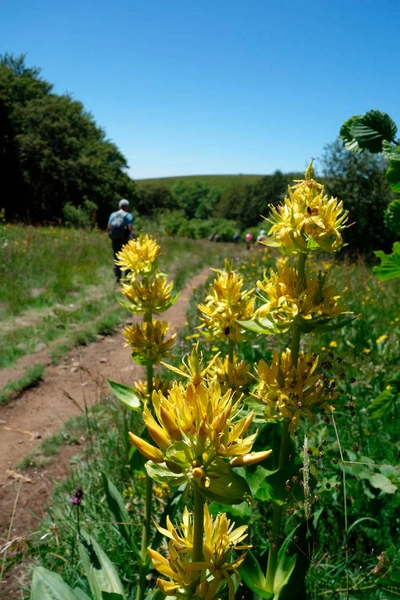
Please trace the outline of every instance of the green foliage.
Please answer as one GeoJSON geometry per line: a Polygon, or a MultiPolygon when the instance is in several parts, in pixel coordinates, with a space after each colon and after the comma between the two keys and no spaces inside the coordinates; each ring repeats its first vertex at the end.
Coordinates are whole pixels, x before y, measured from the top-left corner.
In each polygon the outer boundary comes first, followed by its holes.
{"type": "MultiPolygon", "coordinates": [[[[67,95],[58,95],[52,92],[52,85],[40,79],[40,69],[26,67],[23,56],[16,58],[7,54],[0,59],[0,170],[3,174],[3,184],[7,190],[12,190],[12,195],[6,193],[4,203],[8,218],[16,216],[36,222],[45,220],[55,222],[62,217],[62,206],[67,203],[75,207],[81,206],[86,198],[98,205],[98,222],[104,226],[109,213],[121,197],[134,196],[134,185],[125,172],[127,165],[126,160],[114,144],[107,140],[103,131],[95,123],[92,116],[85,111],[83,105],[67,95]]],[[[68,217],[73,213],[67,208],[68,217]]]]}
{"type": "Polygon", "coordinates": [[[359,154],[348,152],[338,140],[326,147],[322,160],[322,167],[325,180],[325,188],[327,193],[342,200],[349,213],[349,221],[351,225],[345,232],[346,247],[343,252],[354,254],[360,253],[370,255],[377,248],[381,248],[388,252],[395,240],[395,236],[388,233],[384,225],[384,212],[393,198],[392,194],[386,183],[385,170],[387,166],[386,159],[366,153],[359,154]]]}
{"type": "Polygon", "coordinates": [[[400,235],[400,200],[395,200],[390,203],[388,208],[384,214],[384,221],[387,228],[394,232],[398,235],[400,235]]]}
{"type": "Polygon", "coordinates": [[[82,206],[75,207],[72,203],[68,202],[62,208],[64,222],[67,227],[82,228],[89,228],[95,226],[97,206],[94,202],[86,199],[82,206]]]}
{"type": "Polygon", "coordinates": [[[360,116],[353,116],[343,124],[340,131],[340,135],[344,142],[345,147],[353,151],[361,152],[367,150],[373,153],[382,152],[384,141],[393,142],[397,131],[397,126],[387,114],[377,110],[372,110],[360,116]]]}
{"type": "Polygon", "coordinates": [[[374,267],[374,274],[383,280],[387,280],[396,278],[400,278],[400,242],[395,242],[392,249],[392,254],[387,255],[382,251],[375,251],[375,255],[382,260],[379,266],[374,267]]]}

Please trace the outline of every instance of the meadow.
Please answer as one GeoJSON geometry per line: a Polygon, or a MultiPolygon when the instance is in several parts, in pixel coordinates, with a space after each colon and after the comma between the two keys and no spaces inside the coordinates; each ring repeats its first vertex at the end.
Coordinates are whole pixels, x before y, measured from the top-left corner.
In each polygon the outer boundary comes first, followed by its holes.
{"type": "MultiPolygon", "coordinates": [[[[215,519],[222,510],[238,526],[249,526],[252,547],[242,569],[242,586],[235,585],[235,598],[309,598],[381,600],[400,596],[400,553],[398,543],[400,529],[399,458],[400,336],[398,303],[400,281],[379,281],[362,259],[352,263],[325,252],[309,259],[310,277],[326,272],[344,293],[343,302],[353,314],[347,326],[312,332],[301,337],[300,352],[318,354],[318,370],[335,400],[335,412],[315,414],[313,420],[301,419],[292,430],[289,445],[293,465],[287,465],[278,482],[272,479],[277,471],[282,422],[274,417],[265,423],[264,411],[254,401],[255,367],[261,359],[270,364],[274,353],[291,346],[290,331],[265,335],[251,330],[235,347],[235,358],[251,365],[251,380],[248,384],[246,402],[256,413],[250,432],[258,432],[253,452],[274,451],[258,465],[249,465],[246,476],[253,498],[247,503],[224,503],[217,493],[208,507],[215,519]],[[276,504],[284,508],[281,534],[287,559],[283,555],[281,571],[287,573],[288,589],[275,596],[260,583],[256,585],[251,575],[265,568],[271,541],[271,526],[276,504]],[[279,503],[274,495],[277,483],[282,487],[279,503]],[[306,497],[303,473],[306,465],[308,476],[306,497]]],[[[134,451],[127,432],[142,435],[142,418],[137,406],[132,411],[128,401],[119,402],[111,393],[94,407],[93,411],[65,426],[55,444],[83,434],[87,445],[74,460],[70,478],[57,486],[46,518],[21,548],[11,549],[3,559],[3,571],[24,558],[61,576],[72,591],[68,598],[137,598],[143,566],[140,548],[148,482],[139,453],[134,451]],[[85,549],[98,542],[110,561],[93,545],[101,563],[96,575],[90,574],[85,549]]],[[[42,315],[57,304],[93,303],[104,295],[104,305],[95,305],[90,313],[81,308],[80,317],[86,324],[109,303],[115,302],[108,241],[102,232],[3,227],[1,242],[8,253],[1,294],[3,320],[10,323],[34,310],[42,315]],[[58,255],[63,256],[59,266],[56,261],[58,255]],[[36,248],[44,255],[34,256],[36,248]]],[[[157,236],[162,252],[158,268],[181,289],[192,274],[210,262],[224,274],[223,259],[228,252],[232,271],[243,280],[242,291],[254,289],[268,270],[282,263],[282,257],[274,250],[254,248],[249,252],[235,246],[157,236]]],[[[213,277],[203,287],[195,290],[185,326],[166,361],[178,371],[153,365],[163,391],[185,371],[181,358],[193,352],[193,344],[198,343],[204,366],[219,352],[227,357],[231,347],[228,336],[207,335],[199,320],[206,314],[199,309],[216,290],[213,277]]],[[[175,523],[182,514],[179,489],[163,475],[153,485],[153,516],[165,519],[167,513],[175,523]]],[[[165,598],[161,591],[156,591],[156,572],[146,561],[146,597],[165,598]]],[[[152,548],[168,548],[152,524],[152,548]]],[[[59,580],[52,580],[53,589],[46,598],[62,598],[59,580]]],[[[34,331],[35,343],[44,335],[52,336],[44,329],[34,331]]],[[[34,599],[38,599],[44,588],[38,577],[34,599]]],[[[79,323],[73,311],[62,317],[79,323]]],[[[131,397],[140,397],[144,384],[140,385],[131,397]]],[[[211,597],[203,594],[197,589],[191,598],[211,597]]],[[[21,589],[21,598],[29,598],[29,588],[21,589]]],[[[240,392],[246,389],[242,378],[237,386],[240,392]]],[[[119,322],[123,320],[123,309],[118,307],[119,322]]],[[[184,501],[194,511],[191,497],[184,501]]],[[[5,365],[16,358],[6,358],[5,365]]],[[[263,305],[259,297],[255,306],[263,305]]]]}

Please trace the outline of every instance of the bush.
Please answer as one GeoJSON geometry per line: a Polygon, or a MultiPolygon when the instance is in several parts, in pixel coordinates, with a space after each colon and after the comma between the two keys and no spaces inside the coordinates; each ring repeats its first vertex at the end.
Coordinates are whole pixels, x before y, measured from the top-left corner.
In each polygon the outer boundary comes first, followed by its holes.
{"type": "Polygon", "coordinates": [[[82,206],[74,206],[72,203],[68,202],[62,208],[64,224],[68,227],[81,228],[83,229],[92,228],[96,225],[96,217],[97,205],[93,202],[86,199],[82,206]]]}

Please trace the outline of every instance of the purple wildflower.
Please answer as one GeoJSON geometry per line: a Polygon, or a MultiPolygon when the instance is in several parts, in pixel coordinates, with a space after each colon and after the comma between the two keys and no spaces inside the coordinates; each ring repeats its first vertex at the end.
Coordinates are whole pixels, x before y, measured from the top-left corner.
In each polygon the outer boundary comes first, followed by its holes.
{"type": "Polygon", "coordinates": [[[68,500],[72,503],[78,506],[80,506],[82,502],[83,498],[83,490],[81,486],[79,486],[74,492],[72,497],[68,500]]]}

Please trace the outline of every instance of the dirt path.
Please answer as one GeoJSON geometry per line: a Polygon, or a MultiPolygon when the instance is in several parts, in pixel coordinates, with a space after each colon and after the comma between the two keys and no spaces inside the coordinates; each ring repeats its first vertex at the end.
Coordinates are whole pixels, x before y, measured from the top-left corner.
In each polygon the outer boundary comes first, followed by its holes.
{"type": "MultiPolygon", "coordinates": [[[[87,346],[75,348],[65,356],[63,364],[47,366],[41,384],[25,392],[17,400],[6,406],[0,406],[0,563],[14,508],[15,512],[12,523],[11,540],[22,539],[37,526],[38,520],[45,512],[46,500],[50,495],[54,481],[63,478],[68,471],[71,457],[80,450],[75,446],[66,446],[54,462],[43,469],[22,472],[17,469],[18,464],[46,438],[58,432],[66,420],[80,413],[85,405],[90,406],[109,393],[107,378],[129,385],[135,380],[143,377],[142,368],[132,361],[129,350],[125,347],[122,333],[102,338],[87,346]]],[[[183,326],[191,294],[194,288],[202,284],[210,269],[206,269],[196,275],[181,293],[177,303],[163,316],[176,330],[183,326]]],[[[20,598],[20,584],[14,570],[4,578],[0,598],[20,598]]]]}

